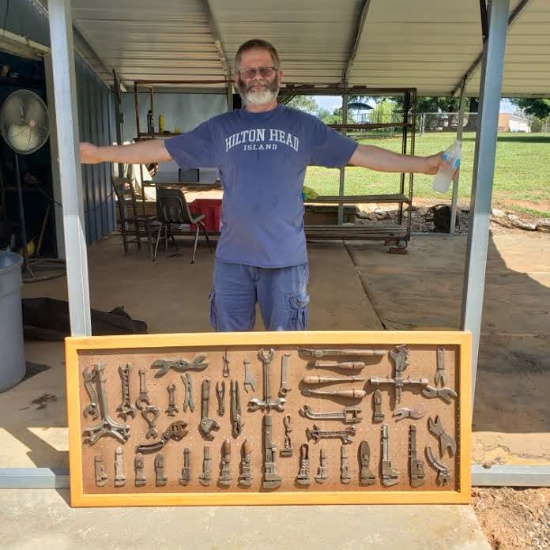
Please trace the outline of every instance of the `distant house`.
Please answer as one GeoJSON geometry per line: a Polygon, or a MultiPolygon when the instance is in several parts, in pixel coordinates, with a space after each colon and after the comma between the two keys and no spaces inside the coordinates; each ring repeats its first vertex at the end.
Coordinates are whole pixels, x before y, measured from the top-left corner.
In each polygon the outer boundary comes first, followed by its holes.
{"type": "Polygon", "coordinates": [[[498,132],[519,132],[528,133],[531,131],[530,124],[529,120],[520,116],[512,114],[506,113],[500,113],[498,120],[498,132]]]}

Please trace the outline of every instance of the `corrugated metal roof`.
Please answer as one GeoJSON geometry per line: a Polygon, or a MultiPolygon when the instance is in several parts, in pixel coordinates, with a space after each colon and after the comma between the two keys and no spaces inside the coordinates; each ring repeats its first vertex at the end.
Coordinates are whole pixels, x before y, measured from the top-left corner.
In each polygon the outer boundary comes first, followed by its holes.
{"type": "MultiPolygon", "coordinates": [[[[465,74],[471,72],[467,94],[478,95],[481,65],[474,65],[482,51],[482,31],[479,0],[233,0],[73,0],[73,20],[77,29],[102,61],[107,71],[115,70],[123,81],[130,84],[135,80],[152,79],[218,80],[228,76],[223,68],[226,55],[231,66],[234,53],[240,44],[250,38],[259,37],[273,42],[280,52],[286,83],[326,85],[342,83],[348,63],[348,84],[379,88],[398,87],[417,87],[419,95],[447,95],[456,90],[465,74]]],[[[550,3],[546,0],[510,0],[510,14],[518,7],[522,10],[509,28],[502,96],[550,95],[550,3]]],[[[102,77],[110,79],[112,75],[106,72],[102,77]]]]}

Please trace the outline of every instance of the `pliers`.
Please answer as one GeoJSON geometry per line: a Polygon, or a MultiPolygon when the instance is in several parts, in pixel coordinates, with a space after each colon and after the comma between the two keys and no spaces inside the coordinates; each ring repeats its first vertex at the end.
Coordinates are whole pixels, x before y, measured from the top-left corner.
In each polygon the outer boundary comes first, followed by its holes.
{"type": "Polygon", "coordinates": [[[446,433],[441,421],[437,414],[434,421],[432,418],[429,418],[428,423],[428,428],[432,434],[439,438],[440,450],[440,455],[442,459],[448,449],[450,457],[453,457],[456,453],[457,446],[455,439],[446,433]]]}
{"type": "Polygon", "coordinates": [[[419,419],[423,417],[426,413],[426,410],[406,408],[401,408],[394,412],[392,416],[396,419],[396,422],[402,420],[406,418],[419,419]]]}

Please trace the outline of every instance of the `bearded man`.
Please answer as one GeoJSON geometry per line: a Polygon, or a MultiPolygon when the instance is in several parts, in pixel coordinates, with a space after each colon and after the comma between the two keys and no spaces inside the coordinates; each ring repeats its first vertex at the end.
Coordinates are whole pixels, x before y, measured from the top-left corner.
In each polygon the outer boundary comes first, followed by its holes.
{"type": "Polygon", "coordinates": [[[99,147],[86,143],[79,145],[82,163],[112,162],[133,163],[165,162],[174,159],[182,169],[210,166],[219,168],[223,190],[222,229],[216,251],[210,305],[210,322],[216,331],[248,331],[254,328],[256,302],[259,307],[266,330],[303,330],[307,329],[308,281],[308,263],[303,220],[304,207],[301,195],[307,166],[311,164],[334,168],[350,164],[384,172],[412,172],[435,174],[443,161],[441,153],[424,157],[397,154],[374,146],[361,145],[329,128],[316,117],[277,103],[277,97],[283,76],[279,56],[273,45],[263,40],[253,39],[242,44],[236,53],[234,65],[234,83],[243,100],[243,107],[212,118],[191,131],[167,140],[152,140],[122,147],[114,146],[99,147]]]}

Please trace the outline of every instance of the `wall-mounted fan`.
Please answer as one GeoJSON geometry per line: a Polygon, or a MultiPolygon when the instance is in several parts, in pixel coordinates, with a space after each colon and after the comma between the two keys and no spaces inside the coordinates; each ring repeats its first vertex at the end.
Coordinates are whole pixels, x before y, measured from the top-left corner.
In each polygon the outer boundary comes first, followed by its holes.
{"type": "MultiPolygon", "coordinates": [[[[23,275],[30,275],[33,280],[38,280],[31,268],[29,258],[29,251],[26,230],[22,185],[19,164],[19,155],[28,155],[40,149],[48,139],[50,127],[47,107],[43,100],[35,93],[28,90],[22,89],[14,92],[7,97],[0,109],[0,131],[6,143],[15,152],[15,171],[18,199],[20,234],[22,253],[24,259],[23,268],[23,275]]],[[[64,267],[63,272],[46,277],[58,276],[64,273],[64,267]]],[[[54,260],[54,263],[59,264],[60,260],[54,260]]]]}

